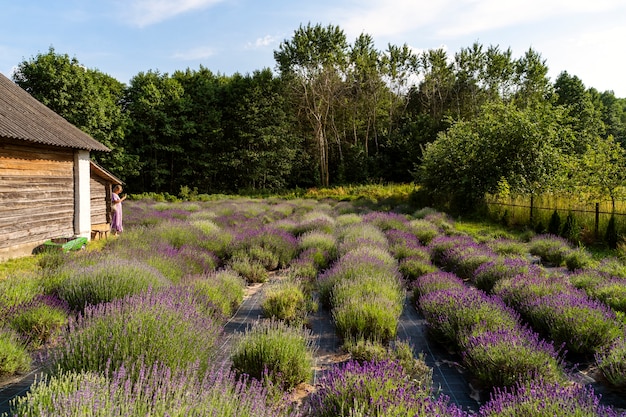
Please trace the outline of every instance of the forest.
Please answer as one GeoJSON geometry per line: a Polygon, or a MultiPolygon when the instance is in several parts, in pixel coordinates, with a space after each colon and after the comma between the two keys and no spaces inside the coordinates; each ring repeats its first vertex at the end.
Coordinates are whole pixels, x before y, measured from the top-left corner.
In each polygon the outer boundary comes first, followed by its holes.
{"type": "Polygon", "coordinates": [[[310,24],[301,26],[274,51],[275,69],[263,68],[247,74],[222,75],[204,67],[182,70],[169,74],[153,70],[137,73],[127,85],[98,70],[86,68],[78,59],[51,49],[18,63],[12,79],[33,96],[110,148],[112,152],[93,154],[95,161],[124,180],[130,193],[155,192],[178,194],[183,187],[198,193],[226,193],[365,183],[419,183],[429,198],[443,198],[464,205],[481,199],[485,193],[530,193],[577,189],[616,197],[625,179],[626,99],[588,87],[577,76],[564,71],[553,81],[548,78],[548,62],[532,47],[516,58],[511,48],[475,43],[452,54],[441,48],[417,53],[406,44],[377,49],[371,36],[364,33],[350,43],[344,31],[335,25],[310,24]]]}

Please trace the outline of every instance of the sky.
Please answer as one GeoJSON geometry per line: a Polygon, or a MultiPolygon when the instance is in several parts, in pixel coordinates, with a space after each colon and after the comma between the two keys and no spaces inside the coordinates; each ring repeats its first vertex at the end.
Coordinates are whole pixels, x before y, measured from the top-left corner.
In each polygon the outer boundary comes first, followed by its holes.
{"type": "Polygon", "coordinates": [[[586,87],[593,87],[600,91],[612,90],[618,98],[626,98],[626,0],[282,0],[0,0],[2,4],[0,15],[0,72],[9,77],[18,63],[46,53],[52,46],[57,54],[67,54],[88,68],[99,70],[126,84],[137,74],[151,70],[171,74],[178,70],[199,69],[201,65],[217,74],[231,75],[237,72],[243,74],[266,68],[275,69],[274,52],[283,40],[290,40],[297,29],[308,24],[335,25],[345,32],[350,43],[361,33],[372,35],[377,49],[384,50],[388,44],[401,45],[406,44],[417,52],[444,47],[450,56],[477,41],[485,47],[492,45],[504,49],[511,48],[514,58],[521,57],[530,48],[538,52],[548,65],[551,82],[563,71],[581,79],[586,87]]]}

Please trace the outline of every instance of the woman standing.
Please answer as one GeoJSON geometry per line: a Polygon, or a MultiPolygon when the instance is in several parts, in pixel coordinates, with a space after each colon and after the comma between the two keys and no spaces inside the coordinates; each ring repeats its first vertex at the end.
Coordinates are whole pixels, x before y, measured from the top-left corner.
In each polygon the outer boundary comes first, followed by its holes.
{"type": "Polygon", "coordinates": [[[126,194],[122,197],[119,195],[122,191],[122,186],[118,184],[113,187],[112,194],[111,210],[112,210],[111,228],[112,234],[117,235],[123,231],[122,218],[123,218],[122,211],[122,202],[127,198],[126,194]]]}

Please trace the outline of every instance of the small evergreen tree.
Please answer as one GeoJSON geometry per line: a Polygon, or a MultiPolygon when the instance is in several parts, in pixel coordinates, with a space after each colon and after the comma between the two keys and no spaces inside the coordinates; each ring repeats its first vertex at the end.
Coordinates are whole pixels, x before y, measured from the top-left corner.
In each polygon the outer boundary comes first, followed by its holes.
{"type": "Polygon", "coordinates": [[[605,235],[605,240],[611,249],[616,249],[619,238],[615,222],[615,217],[613,213],[608,223],[607,228],[605,235]]]}
{"type": "Polygon", "coordinates": [[[548,225],[548,233],[555,235],[559,235],[561,223],[560,217],[557,211],[558,210],[555,210],[552,215],[550,219],[550,221],[548,225]]]}

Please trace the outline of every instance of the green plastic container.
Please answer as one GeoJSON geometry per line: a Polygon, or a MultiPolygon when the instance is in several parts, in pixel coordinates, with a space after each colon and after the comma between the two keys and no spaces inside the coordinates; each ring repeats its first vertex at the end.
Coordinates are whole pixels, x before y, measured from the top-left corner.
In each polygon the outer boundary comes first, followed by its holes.
{"type": "Polygon", "coordinates": [[[55,250],[61,250],[65,252],[80,250],[85,248],[88,241],[87,237],[79,237],[75,238],[61,238],[51,239],[43,243],[44,249],[55,250]]]}

